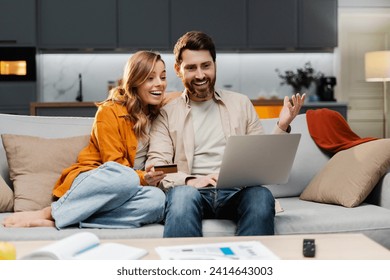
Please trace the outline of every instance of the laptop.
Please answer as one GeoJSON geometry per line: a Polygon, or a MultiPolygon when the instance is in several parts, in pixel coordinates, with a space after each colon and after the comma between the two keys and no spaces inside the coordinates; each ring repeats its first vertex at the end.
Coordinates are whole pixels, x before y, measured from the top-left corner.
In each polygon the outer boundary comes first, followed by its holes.
{"type": "Polygon", "coordinates": [[[217,183],[217,188],[229,188],[250,186],[259,185],[265,185],[284,184],[288,182],[289,177],[300,139],[301,134],[265,134],[261,135],[252,135],[232,136],[228,138],[224,153],[217,183]]]}

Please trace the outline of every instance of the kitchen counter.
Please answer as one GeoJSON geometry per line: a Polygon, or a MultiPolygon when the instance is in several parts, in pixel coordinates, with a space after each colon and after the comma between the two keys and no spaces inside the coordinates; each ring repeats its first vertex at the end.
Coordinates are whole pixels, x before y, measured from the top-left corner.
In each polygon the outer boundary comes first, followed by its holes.
{"type": "MultiPolygon", "coordinates": [[[[259,99],[257,100],[251,100],[257,112],[261,118],[277,118],[281,109],[283,105],[283,99],[259,99]]],[[[348,104],[345,102],[323,102],[319,101],[317,102],[305,102],[300,111],[300,114],[306,113],[307,110],[315,109],[326,108],[337,111],[347,120],[347,116],[348,104]]]]}
{"type": "Polygon", "coordinates": [[[306,113],[307,110],[325,108],[333,110],[339,112],[347,121],[347,117],[348,105],[346,102],[306,102],[302,107],[300,111],[300,114],[306,113]]]}
{"type": "MultiPolygon", "coordinates": [[[[95,102],[35,102],[30,104],[30,115],[49,116],[71,116],[94,117],[97,109],[95,102]]],[[[257,100],[251,100],[260,118],[277,118],[283,105],[283,99],[259,99],[257,100]]],[[[348,106],[346,102],[306,102],[302,107],[300,113],[305,113],[307,110],[312,109],[326,108],[337,111],[343,115],[346,120],[347,118],[347,112],[348,106]]]]}

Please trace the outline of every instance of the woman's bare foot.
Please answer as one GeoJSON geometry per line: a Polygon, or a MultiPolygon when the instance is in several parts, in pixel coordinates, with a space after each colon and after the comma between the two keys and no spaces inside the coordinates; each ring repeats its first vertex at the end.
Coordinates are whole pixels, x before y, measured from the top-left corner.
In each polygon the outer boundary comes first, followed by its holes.
{"type": "Polygon", "coordinates": [[[51,215],[51,206],[35,211],[30,211],[20,212],[14,213],[3,220],[2,223],[4,227],[54,227],[55,225],[54,221],[51,215]]]}

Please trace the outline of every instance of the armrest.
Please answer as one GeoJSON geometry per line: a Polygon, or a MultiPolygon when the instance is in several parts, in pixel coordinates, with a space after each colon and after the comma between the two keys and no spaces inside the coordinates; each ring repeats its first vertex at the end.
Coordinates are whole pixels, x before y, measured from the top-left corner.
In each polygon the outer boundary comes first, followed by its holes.
{"type": "Polygon", "coordinates": [[[389,169],[385,175],[384,175],[370,194],[366,201],[373,204],[390,209],[390,171],[389,169]]]}

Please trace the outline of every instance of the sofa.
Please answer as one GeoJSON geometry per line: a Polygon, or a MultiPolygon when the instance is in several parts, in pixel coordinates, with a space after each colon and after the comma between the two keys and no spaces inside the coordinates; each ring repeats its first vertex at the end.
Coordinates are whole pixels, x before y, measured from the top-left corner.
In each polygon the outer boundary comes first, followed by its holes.
{"type": "MultiPolygon", "coordinates": [[[[302,234],[361,233],[390,249],[390,139],[380,139],[357,145],[349,149],[330,155],[318,147],[309,133],[306,113],[296,116],[292,124],[292,133],[301,133],[301,138],[288,183],[284,185],[267,185],[283,209],[275,215],[275,234],[280,235],[302,234]]],[[[1,137],[0,152],[0,221],[14,211],[35,210],[51,202],[51,189],[61,170],[75,160],[78,152],[88,141],[93,118],[67,117],[49,117],[0,114],[0,133],[1,137]]],[[[102,239],[137,238],[158,238],[163,236],[163,224],[153,224],[134,229],[83,229],[72,227],[60,230],[53,228],[5,228],[0,224],[0,241],[40,240],[56,240],[83,230],[95,233],[102,239]]],[[[203,220],[203,236],[232,236],[235,231],[235,224],[228,220],[203,220]]],[[[278,119],[263,119],[263,125],[266,133],[270,133],[278,119]]]]}

